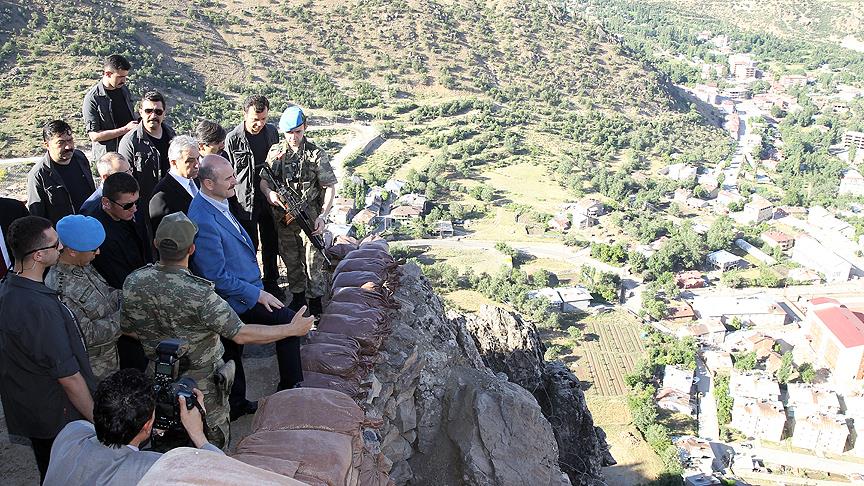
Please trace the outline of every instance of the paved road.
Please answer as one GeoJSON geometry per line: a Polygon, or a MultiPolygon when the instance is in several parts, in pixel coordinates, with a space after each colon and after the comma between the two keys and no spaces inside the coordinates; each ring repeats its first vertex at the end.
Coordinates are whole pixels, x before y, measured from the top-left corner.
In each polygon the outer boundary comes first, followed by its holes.
{"type": "Polygon", "coordinates": [[[717,412],[717,407],[714,392],[714,384],[710,373],[701,357],[697,356],[696,361],[696,375],[699,379],[696,385],[696,389],[702,395],[698,403],[699,411],[698,435],[706,440],[713,441],[719,440],[720,434],[717,412]]]}
{"type": "Polygon", "coordinates": [[[794,468],[800,468],[843,475],[860,474],[864,469],[864,464],[818,457],[814,455],[795,453],[782,450],[771,449],[755,446],[751,449],[742,448],[739,443],[730,443],[735,450],[736,456],[753,457],[760,459],[767,465],[772,464],[782,465],[794,468]]]}
{"type": "Polygon", "coordinates": [[[345,129],[353,131],[355,135],[331,160],[331,165],[337,178],[336,190],[338,195],[339,186],[345,175],[343,161],[349,156],[360,150],[366,149],[377,138],[382,134],[374,126],[357,123],[347,124],[337,123],[339,124],[309,126],[309,131],[324,130],[336,130],[345,129]]]}

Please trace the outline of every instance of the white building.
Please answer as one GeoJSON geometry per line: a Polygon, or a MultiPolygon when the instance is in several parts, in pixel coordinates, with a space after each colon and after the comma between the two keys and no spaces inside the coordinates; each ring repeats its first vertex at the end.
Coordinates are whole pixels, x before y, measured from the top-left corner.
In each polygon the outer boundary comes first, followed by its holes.
{"type": "Polygon", "coordinates": [[[822,413],[833,415],[839,414],[840,410],[840,403],[836,393],[828,389],[810,384],[800,383],[789,383],[787,386],[787,399],[786,406],[790,416],[809,416],[822,413]]]}
{"type": "Polygon", "coordinates": [[[831,231],[839,234],[848,239],[854,238],[855,230],[849,223],[839,219],[834,216],[824,208],[820,206],[809,207],[808,216],[808,223],[821,229],[827,231],[831,231]]]}
{"type": "Polygon", "coordinates": [[[730,269],[741,268],[746,268],[748,265],[746,261],[735,255],[725,250],[718,250],[706,255],[706,261],[721,271],[726,271],[730,269]]]}
{"type": "Polygon", "coordinates": [[[785,428],[786,418],[782,403],[775,401],[761,401],[746,399],[736,399],[733,405],[731,427],[740,431],[749,437],[776,442],[781,442],[785,428]]]}
{"type": "Polygon", "coordinates": [[[743,323],[771,326],[782,325],[791,322],[791,317],[777,301],[768,294],[763,293],[750,296],[740,297],[713,295],[704,295],[695,297],[692,304],[694,310],[700,319],[718,318],[724,323],[729,323],[735,316],[743,323]]]}
{"type": "Polygon", "coordinates": [[[792,250],[792,260],[801,265],[816,271],[823,275],[827,283],[843,282],[848,280],[853,266],[847,261],[836,254],[811,237],[802,235],[796,239],[795,245],[792,250]]]}
{"type": "Polygon", "coordinates": [[[697,168],[683,163],[677,163],[669,166],[663,171],[667,178],[679,181],[696,180],[697,168]]]}
{"type": "Polygon", "coordinates": [[[772,219],[775,205],[763,197],[755,194],[751,197],[751,201],[745,204],[743,210],[745,220],[751,222],[756,223],[772,219]]]}
{"type": "Polygon", "coordinates": [[[864,178],[860,173],[860,172],[854,169],[849,169],[845,171],[839,187],[839,194],[852,194],[858,196],[864,195],[864,178]]]}
{"type": "Polygon", "coordinates": [[[778,382],[765,372],[759,370],[755,370],[743,372],[738,370],[733,370],[730,376],[729,386],[730,394],[736,402],[740,399],[749,399],[767,401],[779,401],[780,397],[780,390],[778,382]]]}

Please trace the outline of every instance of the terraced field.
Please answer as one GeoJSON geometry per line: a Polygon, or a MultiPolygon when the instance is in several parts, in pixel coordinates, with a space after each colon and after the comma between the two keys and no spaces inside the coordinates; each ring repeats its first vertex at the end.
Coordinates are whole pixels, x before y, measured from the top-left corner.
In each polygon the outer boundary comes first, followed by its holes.
{"type": "Polygon", "coordinates": [[[592,384],[586,393],[602,396],[624,396],[628,391],[623,377],[632,371],[638,361],[646,352],[640,336],[640,325],[637,319],[625,311],[617,311],[589,318],[584,320],[583,339],[573,353],[575,360],[575,372],[579,379],[592,384]]]}

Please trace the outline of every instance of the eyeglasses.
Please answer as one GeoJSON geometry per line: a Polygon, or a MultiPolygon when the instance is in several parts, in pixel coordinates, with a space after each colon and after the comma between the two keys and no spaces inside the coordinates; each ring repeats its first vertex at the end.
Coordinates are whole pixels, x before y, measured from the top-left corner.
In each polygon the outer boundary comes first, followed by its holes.
{"type": "Polygon", "coordinates": [[[133,208],[136,204],[138,201],[138,199],[129,203],[121,204],[114,200],[106,197],[110,202],[118,206],[124,210],[129,210],[133,208]]]}
{"type": "Polygon", "coordinates": [[[53,245],[43,247],[29,251],[24,254],[22,258],[34,253],[45,250],[52,249],[57,249],[59,246],[60,242],[59,238],[57,239],[53,245]]]}
{"type": "Polygon", "coordinates": [[[164,110],[163,109],[153,108],[145,108],[143,111],[147,114],[155,114],[158,116],[160,116],[164,114],[164,110]]]}

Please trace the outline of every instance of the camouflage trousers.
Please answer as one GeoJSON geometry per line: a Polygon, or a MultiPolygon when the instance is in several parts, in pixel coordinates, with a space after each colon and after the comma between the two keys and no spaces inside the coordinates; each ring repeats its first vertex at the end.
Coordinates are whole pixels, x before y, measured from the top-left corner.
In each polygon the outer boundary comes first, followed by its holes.
{"type": "Polygon", "coordinates": [[[196,380],[199,390],[204,394],[204,407],[206,411],[207,435],[210,442],[220,448],[226,449],[230,441],[229,412],[228,398],[233,381],[222,386],[217,385],[213,379],[214,371],[224,363],[220,359],[211,370],[191,370],[185,374],[196,380]]]}
{"type": "Polygon", "coordinates": [[[119,364],[116,344],[113,342],[95,346],[91,346],[87,349],[92,370],[97,381],[101,381],[111,374],[119,369],[119,364]]]}
{"type": "MultiPolygon", "coordinates": [[[[306,298],[319,298],[325,295],[328,285],[328,280],[325,271],[323,258],[297,223],[284,224],[284,210],[273,210],[278,238],[279,253],[286,268],[286,279],[289,285],[289,291],[293,293],[305,293],[306,298]]],[[[313,214],[309,216],[318,217],[313,214]]]]}

